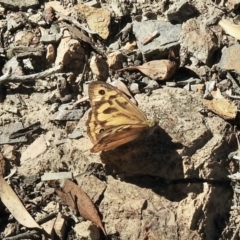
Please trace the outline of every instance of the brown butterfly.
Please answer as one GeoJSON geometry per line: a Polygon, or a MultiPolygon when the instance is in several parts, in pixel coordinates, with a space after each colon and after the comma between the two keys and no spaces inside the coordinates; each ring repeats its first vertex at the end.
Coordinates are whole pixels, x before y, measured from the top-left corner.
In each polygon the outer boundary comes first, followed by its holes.
{"type": "Polygon", "coordinates": [[[112,149],[131,141],[151,134],[158,125],[155,120],[148,120],[142,111],[135,105],[131,101],[124,93],[111,85],[100,81],[94,81],[89,84],[89,98],[92,109],[89,113],[88,119],[86,123],[88,135],[94,145],[90,152],[95,152],[112,149]]]}

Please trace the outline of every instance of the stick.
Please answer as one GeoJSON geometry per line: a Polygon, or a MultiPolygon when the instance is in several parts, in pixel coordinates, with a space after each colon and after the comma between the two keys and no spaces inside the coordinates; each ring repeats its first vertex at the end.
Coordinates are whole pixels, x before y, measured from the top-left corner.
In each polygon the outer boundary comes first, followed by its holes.
{"type": "Polygon", "coordinates": [[[11,83],[9,82],[20,83],[34,81],[38,79],[44,78],[52,74],[57,72],[62,69],[63,66],[61,65],[59,65],[52,68],[51,68],[39,73],[27,75],[25,76],[16,76],[12,75],[12,69],[11,69],[5,73],[5,74],[0,77],[0,87],[2,84],[11,83]]]}
{"type": "Polygon", "coordinates": [[[12,237],[7,237],[2,240],[14,240],[25,239],[29,239],[27,238],[31,239],[32,236],[37,234],[39,236],[40,233],[38,231],[34,230],[33,231],[22,233],[12,237]]]}

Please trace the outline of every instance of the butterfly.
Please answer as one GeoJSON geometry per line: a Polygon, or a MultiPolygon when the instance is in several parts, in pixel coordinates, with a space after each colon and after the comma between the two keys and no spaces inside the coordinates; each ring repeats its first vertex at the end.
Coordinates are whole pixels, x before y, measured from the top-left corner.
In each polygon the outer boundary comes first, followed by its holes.
{"type": "Polygon", "coordinates": [[[91,152],[105,151],[113,149],[119,146],[139,138],[150,135],[158,125],[157,121],[153,120],[148,120],[142,111],[122,92],[113,86],[104,82],[98,81],[92,81],[89,85],[88,91],[90,104],[92,109],[90,111],[86,123],[87,129],[87,133],[91,141],[94,145],[91,150],[91,152]]]}

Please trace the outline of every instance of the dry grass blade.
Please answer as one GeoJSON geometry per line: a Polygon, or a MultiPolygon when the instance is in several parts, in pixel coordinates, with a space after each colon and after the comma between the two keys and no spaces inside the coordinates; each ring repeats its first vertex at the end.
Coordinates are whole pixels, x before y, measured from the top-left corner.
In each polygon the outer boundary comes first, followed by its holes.
{"type": "Polygon", "coordinates": [[[177,68],[177,64],[175,62],[168,60],[154,60],[149,62],[142,64],[144,65],[136,66],[130,66],[119,70],[117,71],[132,70],[138,70],[150,78],[154,80],[166,80],[172,77],[175,72],[177,68]]]}
{"type": "Polygon", "coordinates": [[[1,175],[0,178],[0,197],[3,203],[8,209],[16,220],[21,224],[26,227],[31,228],[37,228],[42,230],[42,229],[35,221],[32,217],[27,211],[22,203],[18,197],[9,185],[4,179],[1,175]]]}
{"type": "MultiPolygon", "coordinates": [[[[66,202],[66,198],[63,196],[70,195],[73,200],[76,199],[76,205],[81,215],[86,219],[91,221],[101,228],[105,236],[107,236],[107,234],[104,228],[100,218],[97,210],[95,206],[91,200],[83,190],[77,185],[71,181],[70,180],[66,180],[63,187],[63,192],[66,194],[60,194],[58,193],[62,191],[57,190],[56,192],[62,199],[64,201],[68,204],[69,201],[66,202]]],[[[73,205],[70,200],[71,205],[70,203],[69,207],[73,208],[73,205]]]]}

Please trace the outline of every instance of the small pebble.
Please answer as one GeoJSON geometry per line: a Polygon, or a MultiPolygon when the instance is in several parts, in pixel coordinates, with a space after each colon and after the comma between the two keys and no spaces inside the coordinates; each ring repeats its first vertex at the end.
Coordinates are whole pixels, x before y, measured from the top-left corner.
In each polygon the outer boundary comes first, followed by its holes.
{"type": "Polygon", "coordinates": [[[143,62],[139,60],[135,60],[134,63],[134,65],[138,66],[136,65],[141,65],[142,63],[143,62]]]}
{"type": "Polygon", "coordinates": [[[123,62],[122,64],[123,68],[127,67],[128,66],[127,62],[123,62]]]}
{"type": "Polygon", "coordinates": [[[136,83],[132,83],[129,88],[132,93],[135,94],[140,93],[138,84],[136,83]]]}
{"type": "Polygon", "coordinates": [[[147,86],[148,84],[150,79],[147,77],[143,77],[141,81],[142,82],[146,84],[147,86]]]}

